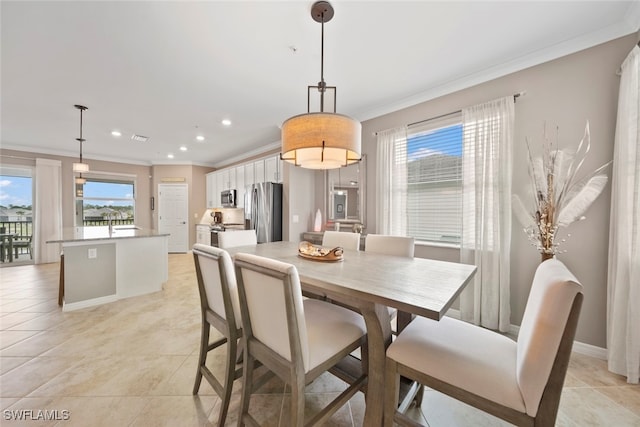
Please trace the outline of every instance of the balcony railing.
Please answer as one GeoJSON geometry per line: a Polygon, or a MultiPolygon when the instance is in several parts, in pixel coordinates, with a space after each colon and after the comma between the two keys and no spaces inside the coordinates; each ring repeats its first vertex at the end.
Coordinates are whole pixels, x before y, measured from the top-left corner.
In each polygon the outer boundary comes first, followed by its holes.
{"type": "MultiPolygon", "coordinates": [[[[10,233],[16,235],[15,239],[28,239],[33,233],[33,226],[32,221],[0,221],[0,229],[5,233],[10,233]]],[[[88,219],[83,221],[83,226],[106,226],[110,223],[107,219],[88,219]]],[[[134,219],[114,219],[110,222],[115,225],[134,225],[134,219]]],[[[18,253],[26,253],[26,248],[20,248],[18,253]]]]}

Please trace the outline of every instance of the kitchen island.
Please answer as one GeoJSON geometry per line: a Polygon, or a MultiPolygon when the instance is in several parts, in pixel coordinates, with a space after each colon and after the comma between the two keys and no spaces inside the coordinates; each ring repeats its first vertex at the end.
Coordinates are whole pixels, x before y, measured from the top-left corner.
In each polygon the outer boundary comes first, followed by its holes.
{"type": "Polygon", "coordinates": [[[62,239],[46,241],[51,244],[61,243],[64,256],[64,300],[63,311],[69,311],[115,301],[119,299],[160,291],[163,285],[168,279],[168,234],[161,234],[154,230],[145,229],[131,225],[112,227],[77,227],[64,229],[62,239]]]}

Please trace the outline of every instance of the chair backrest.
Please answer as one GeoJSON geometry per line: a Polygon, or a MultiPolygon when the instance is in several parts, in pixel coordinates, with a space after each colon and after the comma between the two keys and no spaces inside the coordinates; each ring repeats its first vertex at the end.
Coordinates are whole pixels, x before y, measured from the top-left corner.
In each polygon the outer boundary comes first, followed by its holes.
{"type": "Polygon", "coordinates": [[[293,265],[251,254],[237,253],[234,258],[244,328],[244,333],[247,340],[256,339],[283,358],[300,366],[307,372],[309,365],[309,355],[306,325],[301,287],[297,270],[293,265]]]}
{"type": "MultiPolygon", "coordinates": [[[[576,322],[582,300],[582,286],[561,261],[550,259],[541,263],[536,270],[519,332],[517,346],[517,380],[524,399],[527,414],[535,416],[559,350],[570,315],[576,310],[574,322],[576,322]]],[[[567,350],[570,354],[572,340],[575,330],[566,338],[570,340],[567,350]]],[[[563,381],[566,367],[565,371],[561,373],[563,381]]]]}
{"type": "Polygon", "coordinates": [[[201,304],[203,312],[210,310],[222,320],[227,322],[230,328],[240,329],[242,325],[236,278],[232,260],[229,254],[221,249],[202,244],[195,244],[192,249],[195,265],[201,304]]]}
{"type": "Polygon", "coordinates": [[[365,251],[370,252],[396,256],[400,256],[412,258],[414,257],[415,242],[413,237],[395,236],[375,234],[367,234],[365,241],[365,251]]]}
{"type": "Polygon", "coordinates": [[[339,246],[347,250],[354,250],[359,251],[360,245],[360,233],[347,232],[329,231],[325,231],[323,235],[322,246],[329,247],[333,248],[339,246]]]}
{"type": "Polygon", "coordinates": [[[221,248],[228,248],[240,246],[255,245],[257,244],[257,236],[255,230],[238,230],[236,231],[226,231],[218,234],[218,246],[221,248]]]}

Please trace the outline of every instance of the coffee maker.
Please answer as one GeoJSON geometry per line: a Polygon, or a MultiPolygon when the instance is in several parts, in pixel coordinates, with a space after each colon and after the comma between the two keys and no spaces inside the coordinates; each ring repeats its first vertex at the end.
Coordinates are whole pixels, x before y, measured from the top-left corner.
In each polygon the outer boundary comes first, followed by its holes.
{"type": "Polygon", "coordinates": [[[212,212],[211,214],[213,218],[213,224],[217,224],[221,225],[223,223],[223,219],[222,212],[218,211],[214,211],[216,212],[212,212]]]}

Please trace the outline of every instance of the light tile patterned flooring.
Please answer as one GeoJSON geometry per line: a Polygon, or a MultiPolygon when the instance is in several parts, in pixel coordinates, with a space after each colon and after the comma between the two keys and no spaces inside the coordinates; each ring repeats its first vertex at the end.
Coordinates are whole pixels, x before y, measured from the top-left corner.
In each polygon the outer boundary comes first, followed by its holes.
{"type": "MultiPolygon", "coordinates": [[[[27,425],[46,426],[208,426],[216,424],[219,400],[206,381],[202,382],[200,395],[192,396],[191,392],[196,368],[200,328],[200,310],[192,256],[188,254],[170,254],[170,278],[161,292],[64,314],[57,305],[59,264],[0,268],[0,405],[3,412],[0,419],[1,426],[27,425]],[[58,418],[63,418],[68,411],[69,419],[56,421],[14,421],[7,418],[21,409],[32,410],[35,418],[38,410],[58,411],[58,418]]],[[[563,394],[557,426],[640,426],[640,387],[626,384],[623,378],[608,372],[604,361],[573,353],[563,394]]],[[[500,426],[508,424],[435,392],[428,390],[421,408],[412,408],[411,416],[430,426],[500,426]]],[[[273,379],[252,398],[251,410],[264,426],[287,426],[288,399],[283,383],[273,379]]],[[[343,383],[326,374],[307,387],[307,408],[310,413],[345,387],[343,383]]],[[[327,423],[336,426],[361,426],[365,403],[362,394],[358,394],[327,423]]],[[[236,425],[240,385],[236,381],[227,425],[236,425]]],[[[218,373],[223,359],[217,354],[209,364],[218,373]]]]}

